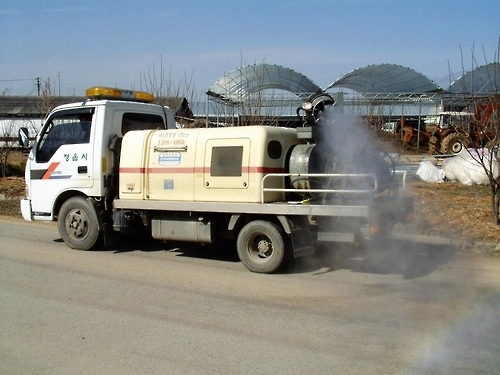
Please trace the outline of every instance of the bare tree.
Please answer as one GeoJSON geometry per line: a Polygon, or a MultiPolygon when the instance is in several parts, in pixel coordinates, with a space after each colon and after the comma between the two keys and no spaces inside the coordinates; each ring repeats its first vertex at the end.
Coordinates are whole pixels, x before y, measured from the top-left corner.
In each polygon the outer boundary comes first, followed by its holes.
{"type": "MultiPolygon", "coordinates": [[[[169,107],[176,111],[184,99],[192,103],[199,100],[193,80],[194,71],[188,76],[185,71],[182,78],[175,82],[172,76],[172,68],[169,72],[167,77],[162,58],[160,55],[160,62],[158,70],[154,64],[147,72],[140,72],[140,89],[152,93],[155,98],[155,103],[169,107]]],[[[180,114],[175,118],[179,121],[192,121],[192,119],[186,118],[180,114]]]]}
{"type": "Polygon", "coordinates": [[[291,99],[291,95],[276,89],[265,89],[267,90],[258,91],[254,93],[250,93],[237,105],[239,121],[238,125],[262,125],[277,126],[281,117],[285,114],[287,103],[290,103],[291,99]]]}
{"type": "MultiPolygon", "coordinates": [[[[487,127],[488,125],[491,140],[487,142],[486,147],[477,143],[473,143],[473,146],[467,150],[469,154],[475,162],[479,163],[486,175],[488,180],[491,193],[491,206],[493,218],[493,223],[500,226],[500,175],[499,171],[500,159],[499,143],[500,135],[500,120],[499,116],[500,106],[500,96],[492,96],[481,101],[474,99],[475,107],[484,106],[489,113],[487,127]]],[[[484,119],[475,116],[473,122],[482,124],[478,126],[484,126],[484,119]]]]}
{"type": "MultiPolygon", "coordinates": [[[[499,38],[499,46],[495,54],[493,67],[493,71],[487,70],[489,77],[480,77],[488,82],[488,86],[487,90],[479,95],[479,93],[471,92],[469,97],[464,99],[470,112],[474,113],[473,120],[471,126],[475,128],[471,131],[472,147],[467,150],[472,159],[480,165],[484,171],[488,179],[491,193],[491,206],[494,225],[500,225],[500,173],[499,169],[500,163],[500,89],[499,84],[500,78],[500,62],[499,58],[500,44],[499,38]]],[[[472,68],[478,68],[474,47],[471,52],[472,58],[472,68]]],[[[474,77],[472,77],[470,86],[474,87],[474,77]]],[[[483,54],[487,65],[488,63],[483,48],[483,54]]],[[[464,72],[463,62],[462,58],[462,67],[464,72]]]]}
{"type": "Polygon", "coordinates": [[[16,129],[14,120],[8,120],[0,122],[0,169],[2,177],[6,177],[7,173],[7,169],[9,157],[12,153],[14,149],[13,146],[17,139],[14,133],[16,129]]]}
{"type": "Polygon", "coordinates": [[[43,81],[41,94],[39,100],[40,98],[38,105],[40,113],[46,115],[56,106],[55,97],[52,87],[50,78],[48,78],[43,81]]]}

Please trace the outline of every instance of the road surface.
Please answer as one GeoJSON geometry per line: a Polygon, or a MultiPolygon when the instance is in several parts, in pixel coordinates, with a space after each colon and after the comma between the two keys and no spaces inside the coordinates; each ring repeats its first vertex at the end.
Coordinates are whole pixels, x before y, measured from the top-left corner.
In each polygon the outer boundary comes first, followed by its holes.
{"type": "Polygon", "coordinates": [[[401,241],[383,244],[369,252],[357,252],[347,248],[340,251],[302,259],[281,273],[270,275],[255,274],[247,271],[230,250],[211,246],[186,246],[176,248],[168,244],[129,240],[124,244],[102,251],[81,252],[69,249],[60,239],[55,224],[27,222],[9,218],[0,218],[0,374],[374,374],[500,374],[500,262],[496,259],[463,259],[449,246],[425,245],[401,241]]]}

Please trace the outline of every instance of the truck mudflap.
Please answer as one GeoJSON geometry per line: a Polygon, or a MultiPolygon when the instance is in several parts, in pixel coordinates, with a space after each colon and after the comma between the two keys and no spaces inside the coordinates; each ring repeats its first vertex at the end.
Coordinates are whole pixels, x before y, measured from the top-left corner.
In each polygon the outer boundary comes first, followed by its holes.
{"type": "Polygon", "coordinates": [[[283,216],[278,216],[279,219],[285,230],[290,236],[292,244],[293,256],[295,258],[313,254],[315,251],[314,241],[310,240],[315,237],[312,226],[307,223],[308,219],[303,217],[287,218],[283,216]]]}

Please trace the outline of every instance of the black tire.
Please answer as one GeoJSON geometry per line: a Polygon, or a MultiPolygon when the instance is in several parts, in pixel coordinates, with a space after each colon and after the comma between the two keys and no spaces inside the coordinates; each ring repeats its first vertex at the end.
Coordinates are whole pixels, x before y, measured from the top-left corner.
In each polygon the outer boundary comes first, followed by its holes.
{"type": "Polygon", "coordinates": [[[439,141],[438,137],[434,136],[431,136],[429,140],[429,152],[431,155],[435,155],[440,153],[439,150],[440,149],[439,145],[439,141]]]}
{"type": "Polygon", "coordinates": [[[58,223],[59,232],[63,240],[70,248],[80,250],[88,250],[96,246],[100,237],[98,218],[95,208],[90,201],[82,197],[74,197],[67,200],[62,206],[59,212],[58,223]]]}
{"type": "Polygon", "coordinates": [[[465,137],[465,136],[459,133],[452,133],[443,138],[441,150],[443,154],[457,154],[463,150],[469,148],[469,143],[465,137]]]}
{"type": "Polygon", "coordinates": [[[262,273],[270,273],[274,272],[285,265],[290,255],[290,249],[288,237],[282,228],[275,224],[267,221],[260,220],[256,220],[245,225],[240,232],[237,239],[237,250],[239,258],[246,268],[253,272],[262,273]]]}

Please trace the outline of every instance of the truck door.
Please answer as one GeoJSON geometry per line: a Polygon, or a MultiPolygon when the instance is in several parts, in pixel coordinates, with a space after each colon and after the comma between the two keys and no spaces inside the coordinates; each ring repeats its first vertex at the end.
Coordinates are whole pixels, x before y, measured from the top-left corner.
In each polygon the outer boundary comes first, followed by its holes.
{"type": "Polygon", "coordinates": [[[93,186],[93,146],[94,130],[92,125],[93,121],[94,108],[78,108],[54,112],[47,120],[33,148],[30,175],[30,192],[32,203],[32,210],[35,216],[50,216],[55,198],[63,191],[71,189],[85,189],[93,186]]]}

